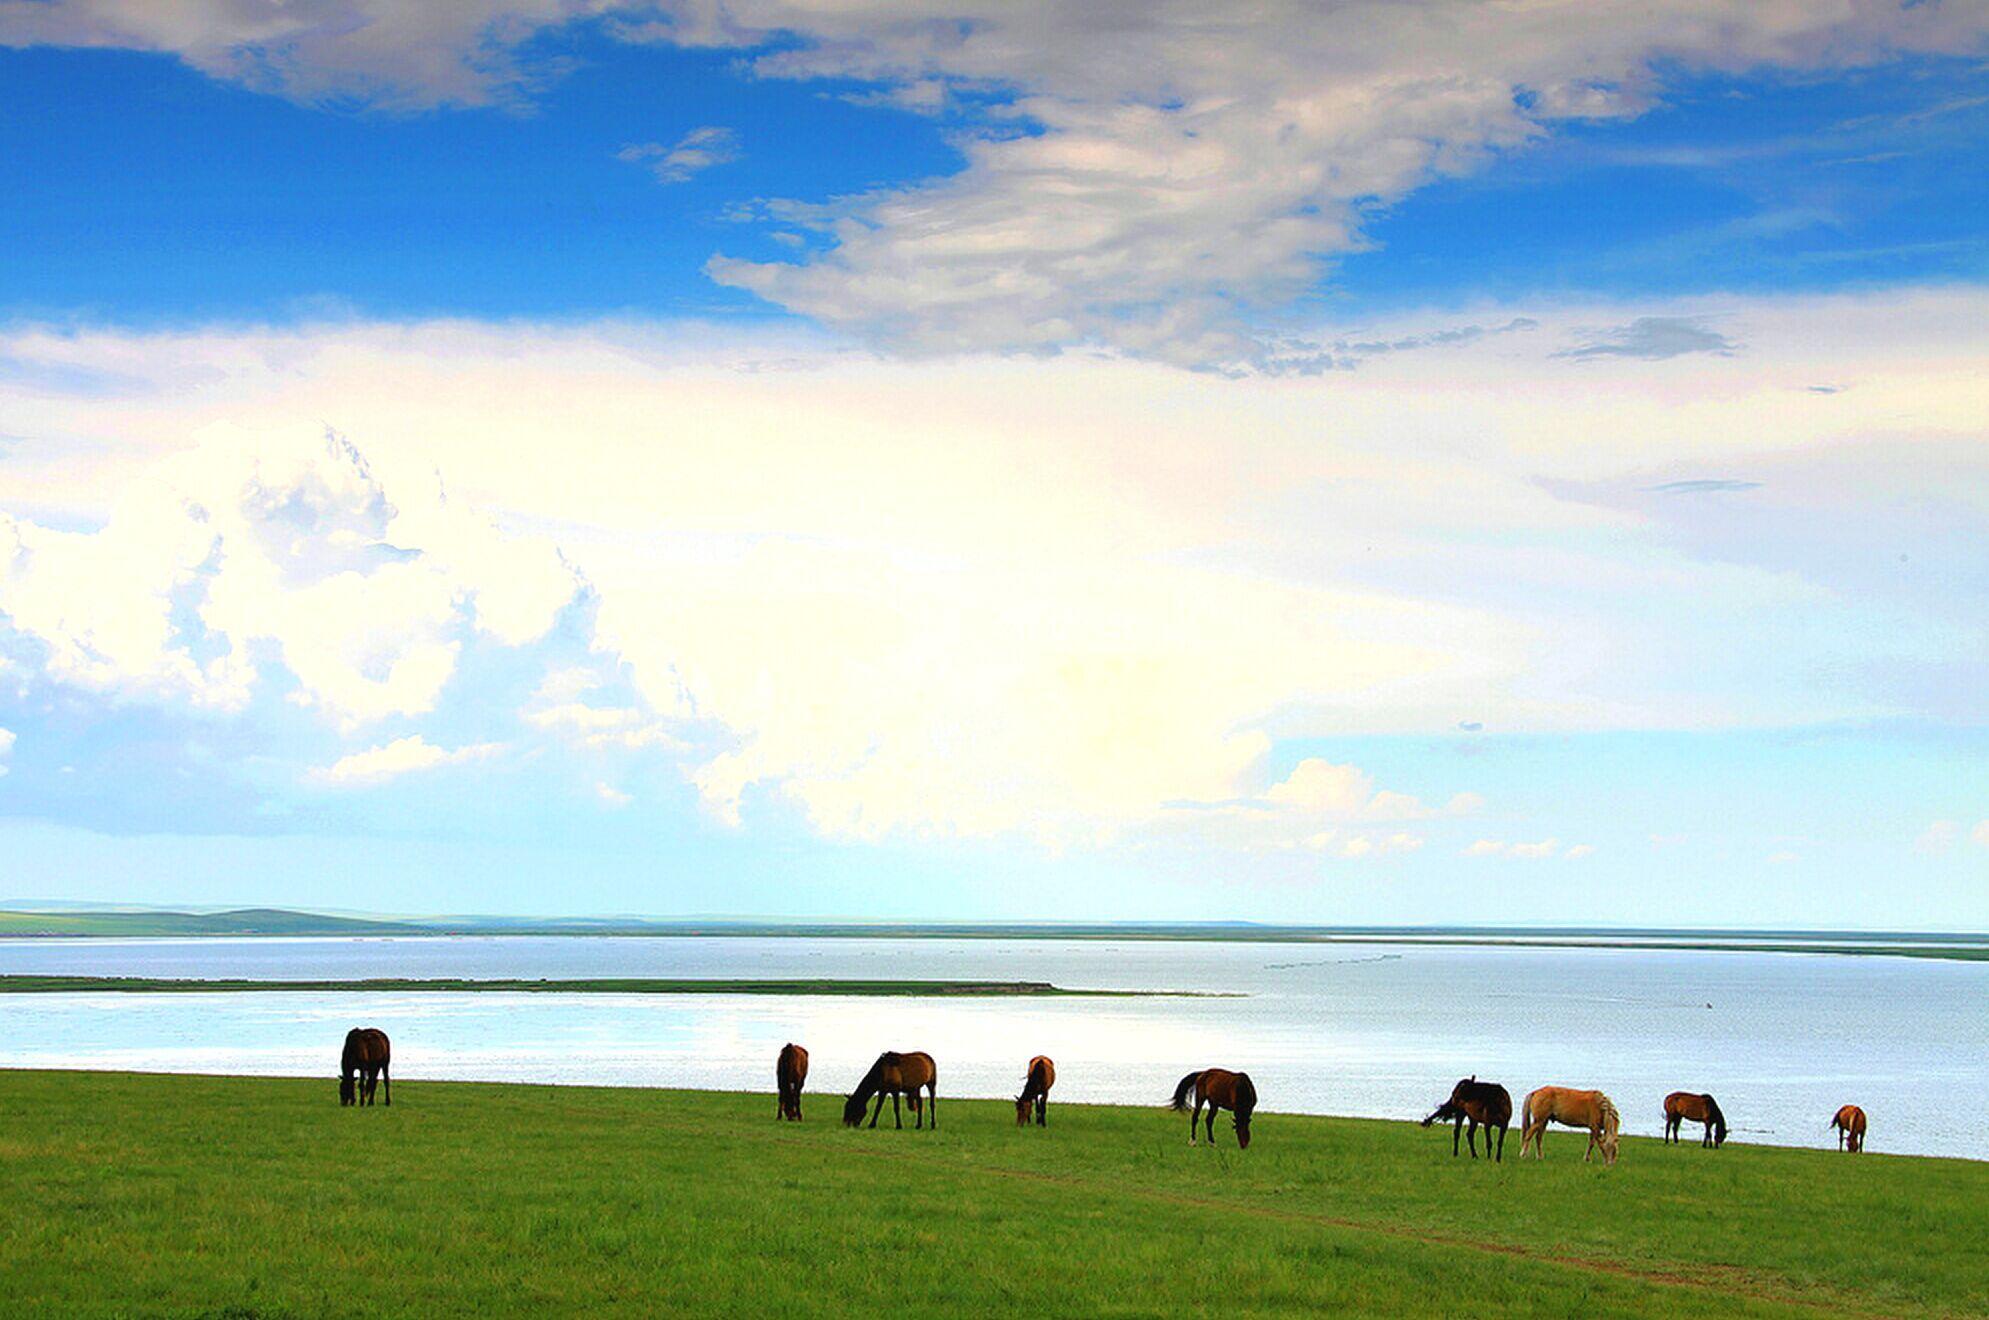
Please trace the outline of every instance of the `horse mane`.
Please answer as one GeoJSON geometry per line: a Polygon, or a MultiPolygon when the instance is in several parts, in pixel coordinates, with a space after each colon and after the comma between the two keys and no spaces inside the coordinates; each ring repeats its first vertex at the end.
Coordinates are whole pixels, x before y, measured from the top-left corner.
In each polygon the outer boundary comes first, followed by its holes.
{"type": "Polygon", "coordinates": [[[1620,1117],[1616,1108],[1607,1096],[1598,1094],[1601,1123],[1605,1133],[1612,1136],[1618,1133],[1620,1125],[1620,1117]]]}
{"type": "Polygon", "coordinates": [[[1709,1118],[1715,1125],[1720,1136],[1724,1137],[1728,1129],[1728,1125],[1722,1110],[1712,1095],[1708,1094],[1701,1096],[1707,1107],[1709,1118]]]}
{"type": "Polygon", "coordinates": [[[1254,1085],[1246,1073],[1237,1073],[1235,1085],[1235,1104],[1234,1111],[1239,1122],[1247,1121],[1252,1113],[1257,1102],[1257,1095],[1254,1085]]]}

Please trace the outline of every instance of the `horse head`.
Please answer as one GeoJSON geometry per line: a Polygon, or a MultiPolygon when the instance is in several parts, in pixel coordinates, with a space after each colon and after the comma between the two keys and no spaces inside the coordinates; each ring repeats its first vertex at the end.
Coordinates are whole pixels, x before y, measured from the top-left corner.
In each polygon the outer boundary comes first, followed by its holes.
{"type": "Polygon", "coordinates": [[[846,1126],[855,1127],[861,1124],[867,1108],[867,1099],[860,1092],[851,1095],[847,1098],[843,1113],[843,1121],[846,1126]]]}
{"type": "Polygon", "coordinates": [[[350,1075],[345,1075],[340,1077],[339,1086],[339,1098],[342,1106],[348,1106],[356,1104],[357,1097],[355,1079],[350,1075]]]}
{"type": "Polygon", "coordinates": [[[1251,1139],[1251,1117],[1247,1114],[1237,1114],[1234,1123],[1239,1150],[1247,1149],[1251,1139]]]}
{"type": "Polygon", "coordinates": [[[1031,1120],[1034,1105],[1032,1099],[1025,1094],[1017,1096],[1015,1101],[1016,1115],[1016,1125],[1021,1126],[1027,1126],[1031,1120]]]}

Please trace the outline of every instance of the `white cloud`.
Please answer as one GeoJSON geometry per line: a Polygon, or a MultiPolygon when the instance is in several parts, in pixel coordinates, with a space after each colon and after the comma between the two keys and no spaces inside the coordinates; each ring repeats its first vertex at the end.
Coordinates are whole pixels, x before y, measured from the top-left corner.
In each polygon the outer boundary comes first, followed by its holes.
{"type": "Polygon", "coordinates": [[[406,774],[487,759],[505,750],[499,743],[471,744],[451,751],[429,743],[420,735],[410,735],[377,747],[345,756],[329,766],[315,769],[307,776],[312,782],[333,787],[349,787],[374,785],[406,774]]]}
{"type": "Polygon", "coordinates": [[[733,129],[719,126],[703,126],[691,130],[670,147],[656,142],[629,144],[616,153],[619,160],[644,165],[660,183],[670,184],[685,182],[706,169],[737,160],[741,154],[738,134],[733,129]]]}
{"type": "MultiPolygon", "coordinates": [[[[1323,357],[1316,345],[1271,343],[1245,329],[1253,314],[1281,307],[1319,281],[1323,262],[1359,248],[1364,214],[1433,180],[1464,174],[1573,120],[1635,115],[1658,101],[1662,72],[1846,69],[1919,53],[1979,57],[1989,19],[1979,4],[1815,3],[1811,0],[1560,0],[1536,4],[1282,0],[1212,9],[1204,0],[858,0],[828,6],[803,0],[468,0],[427,6],[353,0],[272,6],[217,0],[0,1],[0,45],[47,43],[168,51],[209,74],[307,101],[350,98],[398,107],[515,101],[563,66],[523,52],[550,30],[590,19],[611,38],[743,51],[759,76],[865,82],[879,100],[929,110],[960,90],[993,107],[957,138],[967,163],[958,175],[819,205],[774,203],[774,219],[820,230],[827,249],[786,263],[715,259],[710,273],[789,308],[911,351],[1049,351],[1090,341],[1179,363],[1310,369],[1323,357]]],[[[715,162],[729,147],[688,140],[645,156],[673,178],[715,162]]]]}
{"type": "MultiPolygon", "coordinates": [[[[303,694],[339,726],[456,700],[493,720],[477,737],[511,738],[510,722],[617,757],[634,737],[674,757],[720,819],[785,805],[835,837],[1025,834],[1066,846],[1163,834],[1184,819],[1293,817],[1271,848],[1482,807],[1365,781],[1327,757],[1273,790],[1263,775],[1283,747],[1385,733],[1453,738],[1461,718],[1510,734],[1629,729],[1733,729],[1895,717],[1948,723],[1989,718],[1967,658],[1989,649],[1989,623],[1947,584],[1980,575],[1989,458],[1980,447],[1979,364],[1989,352],[1989,293],[1961,290],[1718,302],[1718,319],[1748,351],[1641,363],[1599,357],[1576,371],[1550,356],[1584,326],[1710,314],[1706,305],[1475,308],[1474,324],[1534,318],[1538,329],[1447,346],[1443,392],[1402,352],[1329,379],[1225,382],[1123,360],[888,362],[702,327],[432,324],[125,332],[15,327],[0,333],[0,354],[51,369],[112,371],[137,383],[118,397],[52,394],[0,380],[0,412],[21,437],[0,469],[0,596],[13,654],[75,691],[245,712],[296,664],[303,694]],[[526,700],[452,651],[537,638],[560,671],[526,700]],[[1653,484],[1712,473],[1749,473],[1746,503],[1652,494],[1653,484]],[[364,471],[325,449],[315,427],[289,447],[298,418],[331,418],[365,449],[364,471]],[[270,444],[202,458],[218,416],[270,444]],[[1826,398],[1803,388],[1821,373],[1859,386],[1826,398]],[[1914,573],[1870,573],[1912,544],[1914,573]]],[[[1390,343],[1460,319],[1448,312],[1347,331],[1390,343]]]]}
{"type": "Polygon", "coordinates": [[[1779,850],[1770,854],[1766,858],[1767,863],[1773,865],[1788,865],[1800,861],[1800,854],[1790,850],[1779,850]]]}
{"type": "Polygon", "coordinates": [[[1979,845],[1989,849],[1989,820],[1983,820],[1977,824],[1971,832],[1971,839],[1979,845]]]}
{"type": "Polygon", "coordinates": [[[84,688],[226,710],[245,708],[262,674],[257,652],[265,645],[296,680],[295,699],[323,709],[346,727],[429,710],[454,671],[463,640],[480,632],[505,645],[522,645],[542,635],[582,585],[548,544],[505,536],[428,484],[389,492],[354,446],[338,436],[291,427],[250,432],[206,426],[200,441],[128,485],[97,532],[61,532],[0,513],[0,605],[15,629],[41,645],[51,677],[84,688]]]}
{"type": "Polygon", "coordinates": [[[13,731],[0,727],[0,776],[6,775],[9,771],[9,767],[4,763],[4,759],[10,754],[18,736],[13,731]]]}
{"type": "Polygon", "coordinates": [[[597,798],[610,808],[618,809],[626,806],[633,801],[632,795],[618,790],[606,782],[597,782],[594,790],[597,798]]]}
{"type": "Polygon", "coordinates": [[[1524,860],[1541,860],[1558,857],[1565,859],[1579,859],[1592,855],[1595,850],[1591,845],[1577,844],[1562,848],[1558,839],[1550,837],[1539,841],[1524,842],[1482,838],[1463,848],[1463,855],[1477,857],[1501,857],[1524,860]]]}

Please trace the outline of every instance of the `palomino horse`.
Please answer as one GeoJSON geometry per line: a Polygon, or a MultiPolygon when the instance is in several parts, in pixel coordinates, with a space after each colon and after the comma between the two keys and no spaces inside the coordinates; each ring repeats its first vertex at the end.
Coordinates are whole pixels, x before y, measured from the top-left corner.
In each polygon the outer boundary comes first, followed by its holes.
{"type": "Polygon", "coordinates": [[[1478,1082],[1474,1075],[1457,1083],[1449,1099],[1423,1120],[1421,1126],[1426,1128],[1439,1121],[1453,1120],[1453,1156],[1458,1155],[1458,1134],[1469,1123],[1465,1136],[1472,1158],[1476,1159],[1475,1134],[1481,1125],[1487,1130],[1487,1154],[1494,1156],[1496,1162],[1502,1161],[1503,1142],[1513,1111],[1509,1092],[1500,1084],[1478,1082]],[[1498,1131],[1497,1153],[1493,1149],[1492,1128],[1498,1131]]]}
{"type": "Polygon", "coordinates": [[[1250,1143],[1251,1118],[1258,1099],[1254,1085],[1247,1074],[1215,1068],[1190,1073],[1180,1081],[1172,1099],[1172,1108],[1178,1112],[1191,1112],[1190,1145],[1196,1144],[1196,1130],[1205,1103],[1208,1107],[1206,1130],[1211,1147],[1215,1144],[1214,1119],[1219,1108],[1232,1110],[1239,1149],[1246,1149],[1250,1143]],[[1192,1112],[1188,1102],[1192,1093],[1192,1112]]]}
{"type": "Polygon", "coordinates": [[[1035,1056],[1030,1060],[1023,1090],[1016,1100],[1016,1126],[1027,1126],[1032,1115],[1037,1126],[1046,1126],[1047,1095],[1055,1081],[1054,1063],[1046,1056],[1035,1056]]]}
{"type": "Polygon", "coordinates": [[[374,1028],[354,1028],[347,1033],[342,1052],[339,1094],[341,1105],[372,1105],[378,1082],[386,1081],[385,1103],[391,1106],[391,1086],[389,1072],[391,1049],[386,1033],[374,1028]]]}
{"type": "Polygon", "coordinates": [[[1867,1125],[1866,1115],[1860,1107],[1848,1104],[1841,1107],[1829,1124],[1837,1130],[1839,1149],[1857,1153],[1863,1150],[1867,1125]]]}
{"type": "Polygon", "coordinates": [[[1599,1091],[1549,1086],[1536,1089],[1527,1096],[1521,1109],[1522,1139],[1522,1159],[1530,1143],[1537,1159],[1544,1158],[1543,1145],[1544,1132],[1550,1120],[1572,1127],[1588,1129],[1590,1139],[1583,1161],[1588,1163],[1598,1146],[1602,1151],[1607,1165],[1613,1165],[1617,1158],[1620,1120],[1614,1104],[1599,1091]]]}
{"type": "Polygon", "coordinates": [[[790,1042],[778,1053],[776,1068],[777,1096],[777,1120],[802,1121],[801,1094],[808,1073],[809,1057],[805,1048],[790,1042]]]}
{"type": "Polygon", "coordinates": [[[1666,1097],[1663,1108],[1665,1140],[1672,1143],[1681,1140],[1680,1129],[1684,1121],[1703,1122],[1702,1147],[1721,1147],[1728,1135],[1728,1125],[1716,1100],[1709,1094],[1674,1092],[1666,1097]]]}
{"type": "Polygon", "coordinates": [[[881,1114],[884,1095],[891,1096],[897,1128],[902,1129],[900,1096],[908,1096],[915,1115],[915,1127],[923,1127],[924,1107],[920,1103],[920,1089],[924,1088],[929,1096],[933,1126],[936,1131],[936,1066],[931,1056],[922,1052],[901,1053],[887,1052],[881,1054],[846,1102],[843,1118],[846,1126],[860,1126],[871,1096],[877,1099],[876,1111],[868,1124],[874,1129],[881,1114]]]}

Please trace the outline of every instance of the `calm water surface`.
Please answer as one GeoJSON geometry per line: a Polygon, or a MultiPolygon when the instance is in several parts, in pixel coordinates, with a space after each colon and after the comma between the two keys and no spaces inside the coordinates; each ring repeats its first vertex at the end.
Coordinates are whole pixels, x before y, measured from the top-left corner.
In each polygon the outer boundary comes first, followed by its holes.
{"type": "Polygon", "coordinates": [[[1057,1100],[1158,1103],[1189,1068],[1214,1064],[1249,1069],[1269,1110],[1420,1118],[1465,1073],[1502,1081],[1515,1093],[1549,1082],[1606,1089],[1631,1132],[1657,1133],[1662,1096],[1677,1088],[1718,1094],[1740,1141],[1831,1145],[1824,1125],[1840,1103],[1859,1102],[1870,1113],[1872,1150],[1989,1157],[1989,1131],[1973,1105],[1927,1105],[1926,1096],[1989,1094],[1989,964],[1825,955],[1387,945],[1337,946],[1200,942],[609,937],[440,937],[371,939],[0,940],[0,973],[276,978],[511,977],[905,978],[1043,980],[1073,988],[1239,992],[1247,998],[932,1000],[844,997],[461,994],[36,995],[0,997],[0,1065],[331,1076],[346,1027],[379,1024],[394,1037],[396,1077],[769,1089],[776,1050],[790,1038],[811,1048],[816,1117],[886,1048],[926,1049],[939,1060],[943,1097],[1014,1095],[1028,1056],[1046,1052],[1058,1061],[1057,1100]]]}

